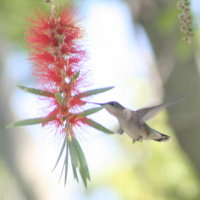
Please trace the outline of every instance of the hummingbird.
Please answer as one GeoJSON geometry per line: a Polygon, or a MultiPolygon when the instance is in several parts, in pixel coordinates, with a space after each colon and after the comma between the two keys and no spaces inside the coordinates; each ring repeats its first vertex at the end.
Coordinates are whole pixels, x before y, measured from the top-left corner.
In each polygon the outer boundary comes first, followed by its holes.
{"type": "Polygon", "coordinates": [[[168,141],[170,138],[170,136],[164,134],[150,127],[145,122],[155,116],[158,112],[170,105],[174,103],[175,102],[170,102],[164,103],[150,107],[148,107],[136,110],[135,111],[130,109],[126,108],[117,102],[115,101],[110,101],[112,102],[102,103],[92,103],[102,106],[112,115],[117,118],[118,121],[120,126],[118,131],[117,132],[121,134],[126,133],[133,141],[133,143],[137,141],[148,140],[153,140],[159,142],[168,141]]]}

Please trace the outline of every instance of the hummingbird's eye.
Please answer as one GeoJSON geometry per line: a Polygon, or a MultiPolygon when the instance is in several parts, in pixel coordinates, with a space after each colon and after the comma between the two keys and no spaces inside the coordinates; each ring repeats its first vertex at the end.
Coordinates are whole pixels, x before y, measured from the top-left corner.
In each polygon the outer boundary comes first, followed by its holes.
{"type": "Polygon", "coordinates": [[[111,102],[108,103],[108,104],[113,107],[119,109],[124,109],[124,107],[117,102],[113,101],[111,102]]]}
{"type": "Polygon", "coordinates": [[[110,104],[113,106],[117,106],[118,105],[117,102],[111,102],[110,104]]]}

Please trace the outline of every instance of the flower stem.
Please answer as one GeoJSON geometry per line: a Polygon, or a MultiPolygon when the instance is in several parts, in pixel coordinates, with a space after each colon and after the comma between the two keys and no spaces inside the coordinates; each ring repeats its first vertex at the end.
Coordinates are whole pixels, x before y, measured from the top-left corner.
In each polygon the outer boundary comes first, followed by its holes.
{"type": "Polygon", "coordinates": [[[54,18],[55,16],[55,11],[54,0],[50,0],[51,10],[51,17],[54,18]]]}

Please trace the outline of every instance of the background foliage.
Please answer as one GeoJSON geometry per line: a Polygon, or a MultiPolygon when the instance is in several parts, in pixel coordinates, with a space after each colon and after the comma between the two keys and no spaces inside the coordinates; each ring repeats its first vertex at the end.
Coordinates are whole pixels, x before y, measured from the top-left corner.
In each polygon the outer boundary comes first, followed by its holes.
{"type": "MultiPolygon", "coordinates": [[[[93,175],[92,182],[87,191],[78,190],[81,195],[80,199],[98,199],[103,194],[119,200],[147,199],[170,200],[174,199],[179,200],[196,200],[200,198],[200,184],[199,180],[200,164],[199,150],[200,142],[200,125],[199,121],[200,115],[200,86],[198,64],[196,60],[198,53],[198,47],[194,37],[194,42],[189,46],[182,41],[177,18],[178,12],[176,5],[176,1],[170,0],[154,0],[150,1],[142,0],[126,0],[127,4],[130,8],[135,26],[142,26],[148,35],[155,58],[162,82],[162,91],[166,97],[182,94],[185,96],[185,100],[161,114],[148,123],[156,129],[161,130],[166,133],[170,133],[173,138],[171,142],[163,144],[149,142],[139,143],[132,145],[128,137],[114,136],[120,149],[117,160],[113,161],[113,165],[109,165],[101,171],[93,175]]],[[[42,9],[48,9],[48,5],[43,1],[22,1],[0,0],[0,82],[1,99],[0,107],[0,199],[53,199],[54,192],[47,182],[49,181],[44,175],[43,171],[35,172],[35,168],[28,165],[28,161],[24,160],[24,148],[32,149],[32,143],[31,139],[24,130],[6,130],[4,127],[13,120],[15,113],[11,109],[9,101],[14,92],[15,84],[5,72],[5,60],[7,53],[13,49],[17,49],[23,52],[26,46],[24,42],[24,33],[28,24],[26,17],[32,16],[35,10],[42,9]],[[12,193],[9,191],[12,187],[12,193]]],[[[129,91],[133,90],[129,84],[129,91]]],[[[137,97],[142,99],[146,97],[137,97]]],[[[27,155],[30,158],[32,154],[27,155]]],[[[20,68],[16,63],[16,67],[20,68]]]]}

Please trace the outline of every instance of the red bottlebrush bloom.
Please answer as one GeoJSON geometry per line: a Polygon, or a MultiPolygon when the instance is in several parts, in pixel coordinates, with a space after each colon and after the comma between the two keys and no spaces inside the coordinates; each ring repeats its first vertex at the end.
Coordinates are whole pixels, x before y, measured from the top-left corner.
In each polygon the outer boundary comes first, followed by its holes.
{"type": "Polygon", "coordinates": [[[112,87],[103,88],[86,91],[82,91],[86,84],[86,73],[83,66],[86,56],[86,52],[80,42],[82,38],[82,31],[77,22],[75,14],[70,7],[66,9],[60,9],[56,14],[54,10],[53,0],[51,0],[51,15],[45,14],[37,16],[37,19],[31,20],[32,25],[28,32],[27,40],[32,48],[32,51],[29,58],[32,62],[33,66],[33,73],[38,79],[42,86],[41,90],[19,86],[24,91],[34,94],[44,96],[46,101],[49,103],[47,110],[46,116],[37,118],[22,120],[11,125],[15,127],[18,126],[38,124],[54,126],[57,131],[64,133],[64,140],[55,166],[57,165],[62,155],[65,154],[65,161],[63,166],[63,170],[65,167],[65,184],[67,179],[68,161],[68,155],[70,154],[74,176],[78,181],[77,171],[78,169],[85,186],[87,186],[87,182],[90,178],[88,167],[84,154],[76,138],[75,129],[83,125],[90,126],[106,133],[112,133],[112,132],[98,123],[88,118],[88,115],[95,113],[102,109],[104,107],[98,107],[86,110],[83,108],[86,103],[85,98],[100,93],[110,90],[112,87]]]}
{"type": "Polygon", "coordinates": [[[49,124],[61,127],[64,132],[67,127],[69,134],[73,135],[74,131],[73,129],[76,125],[81,126],[79,125],[85,121],[76,113],[81,111],[86,102],[81,99],[79,95],[78,95],[83,87],[86,78],[83,72],[83,62],[86,58],[86,54],[79,42],[82,36],[82,31],[77,22],[75,16],[75,12],[71,11],[71,7],[66,9],[59,9],[58,13],[54,13],[50,16],[46,15],[40,15],[34,20],[29,20],[33,23],[28,33],[27,41],[33,49],[30,58],[33,64],[33,72],[39,79],[42,84],[42,89],[57,95],[47,98],[51,105],[54,109],[46,115],[52,119],[44,125],[49,124]],[[62,99],[59,103],[59,98],[62,99]]]}

